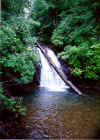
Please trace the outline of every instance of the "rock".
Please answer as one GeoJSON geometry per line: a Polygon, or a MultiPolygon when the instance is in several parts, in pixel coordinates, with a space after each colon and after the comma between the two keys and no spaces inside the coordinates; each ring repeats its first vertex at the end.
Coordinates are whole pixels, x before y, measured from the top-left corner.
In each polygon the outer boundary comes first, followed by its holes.
{"type": "Polygon", "coordinates": [[[33,82],[37,82],[35,83],[39,84],[40,78],[41,65],[39,61],[38,63],[35,64],[35,73],[33,78],[33,82]]]}

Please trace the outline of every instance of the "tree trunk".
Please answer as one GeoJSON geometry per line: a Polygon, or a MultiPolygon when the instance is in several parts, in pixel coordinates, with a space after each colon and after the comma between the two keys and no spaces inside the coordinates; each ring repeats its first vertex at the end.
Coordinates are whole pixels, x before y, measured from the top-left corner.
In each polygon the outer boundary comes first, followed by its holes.
{"type": "Polygon", "coordinates": [[[36,42],[37,46],[41,51],[48,61],[49,63],[54,69],[65,83],[66,84],[68,85],[75,91],[80,95],[82,95],[82,93],[75,85],[74,86],[72,82],[68,80],[63,72],[58,69],[56,65],[52,62],[51,58],[47,55],[43,49],[43,47],[42,49],[38,42],[36,42]]]}

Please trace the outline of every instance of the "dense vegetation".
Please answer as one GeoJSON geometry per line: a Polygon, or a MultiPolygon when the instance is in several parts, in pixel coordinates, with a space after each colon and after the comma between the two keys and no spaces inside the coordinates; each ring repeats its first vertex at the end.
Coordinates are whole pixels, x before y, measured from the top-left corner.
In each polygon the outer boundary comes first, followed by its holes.
{"type": "Polygon", "coordinates": [[[11,109],[16,108],[15,106],[16,102],[5,96],[2,94],[5,92],[4,87],[5,87],[5,83],[9,82],[11,80],[14,82],[20,82],[27,83],[30,81],[32,81],[35,70],[34,65],[37,61],[37,57],[35,55],[32,51],[32,47],[34,43],[34,28],[35,28],[40,25],[38,24],[40,23],[36,22],[31,18],[27,20],[25,17],[25,13],[24,11],[25,7],[29,5],[27,1],[23,0],[18,1],[16,0],[4,0],[6,1],[1,1],[2,8],[1,17],[1,21],[0,40],[0,107],[2,103],[2,107],[7,107],[11,109]]]}
{"type": "Polygon", "coordinates": [[[0,21],[1,19],[0,42],[0,102],[8,107],[13,106],[14,108],[15,103],[9,98],[3,95],[5,91],[4,88],[5,82],[11,80],[19,82],[27,83],[32,80],[35,70],[34,65],[37,61],[37,58],[32,51],[32,47],[34,43],[35,37],[40,37],[44,43],[52,43],[59,57],[67,63],[72,74],[76,76],[81,78],[88,79],[98,80],[100,75],[100,37],[99,39],[100,29],[100,1],[88,0],[69,0],[71,1],[65,0],[30,0],[32,1],[26,0],[1,0],[2,9],[1,16],[0,21]],[[27,10],[24,9],[28,9],[28,17],[27,14],[27,10]]]}
{"type": "MultiPolygon", "coordinates": [[[[55,51],[58,57],[67,65],[72,77],[79,80],[83,81],[87,80],[88,81],[94,81],[100,83],[100,0],[1,0],[0,19],[0,80],[0,138],[5,131],[5,134],[10,131],[14,128],[16,129],[14,133],[16,133],[12,135],[16,135],[17,130],[21,131],[24,133],[26,132],[22,130],[24,129],[16,128],[15,125],[22,125],[20,120],[22,115],[26,115],[26,109],[23,103],[23,97],[20,96],[16,97],[10,92],[8,87],[16,84],[16,85],[25,83],[26,84],[33,80],[33,78],[35,71],[35,65],[38,61],[37,57],[32,50],[35,43],[35,38],[41,43],[46,43],[50,44],[55,51]],[[13,119],[8,118],[9,113],[11,118],[14,118],[16,122],[9,125],[13,119]],[[8,129],[1,129],[6,127],[8,129]],[[7,116],[7,120],[5,119],[7,116]]],[[[26,127],[29,131],[35,127],[26,127]]]]}
{"type": "Polygon", "coordinates": [[[100,71],[100,41],[99,37],[100,25],[100,20],[99,13],[100,15],[100,10],[99,5],[100,7],[100,1],[88,0],[75,0],[77,1],[72,0],[68,1],[69,0],[47,0],[49,1],[43,0],[35,0],[33,7],[34,13],[33,11],[32,18],[40,22],[40,26],[37,31],[40,32],[41,37],[45,36],[45,40],[54,44],[54,48],[56,48],[60,51],[58,55],[61,59],[62,59],[67,63],[68,63],[70,70],[72,74],[81,78],[98,80],[99,79],[100,71]]]}

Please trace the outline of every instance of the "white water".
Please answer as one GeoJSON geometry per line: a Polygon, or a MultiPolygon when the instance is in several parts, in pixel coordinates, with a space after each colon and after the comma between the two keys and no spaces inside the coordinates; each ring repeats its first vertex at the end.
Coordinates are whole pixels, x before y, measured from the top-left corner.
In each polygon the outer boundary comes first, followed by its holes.
{"type": "MultiPolygon", "coordinates": [[[[44,55],[42,54],[40,50],[39,51],[41,62],[41,74],[40,83],[40,87],[44,87],[49,89],[47,90],[58,91],[62,91],[67,90],[65,89],[69,87],[67,86],[66,86],[62,79],[61,79],[57,73],[53,68],[48,62],[44,55]]],[[[48,56],[52,59],[53,63],[57,66],[57,68],[61,69],[61,66],[56,56],[53,51],[47,48],[45,49],[47,50],[45,50],[48,56]]]]}

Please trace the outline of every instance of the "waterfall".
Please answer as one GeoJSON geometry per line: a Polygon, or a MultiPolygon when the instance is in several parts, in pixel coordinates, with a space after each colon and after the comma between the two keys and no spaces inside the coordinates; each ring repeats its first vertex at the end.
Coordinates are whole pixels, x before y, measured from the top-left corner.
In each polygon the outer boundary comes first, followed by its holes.
{"type": "MultiPolygon", "coordinates": [[[[40,57],[41,63],[41,72],[40,83],[40,87],[44,87],[50,89],[48,90],[57,91],[62,91],[67,89],[65,88],[68,88],[61,78],[59,76],[57,73],[53,68],[48,62],[48,61],[39,49],[38,49],[40,57]]],[[[47,54],[51,59],[53,62],[57,67],[58,68],[61,70],[61,66],[56,56],[53,51],[48,48],[45,48],[45,50],[47,54]]]]}

